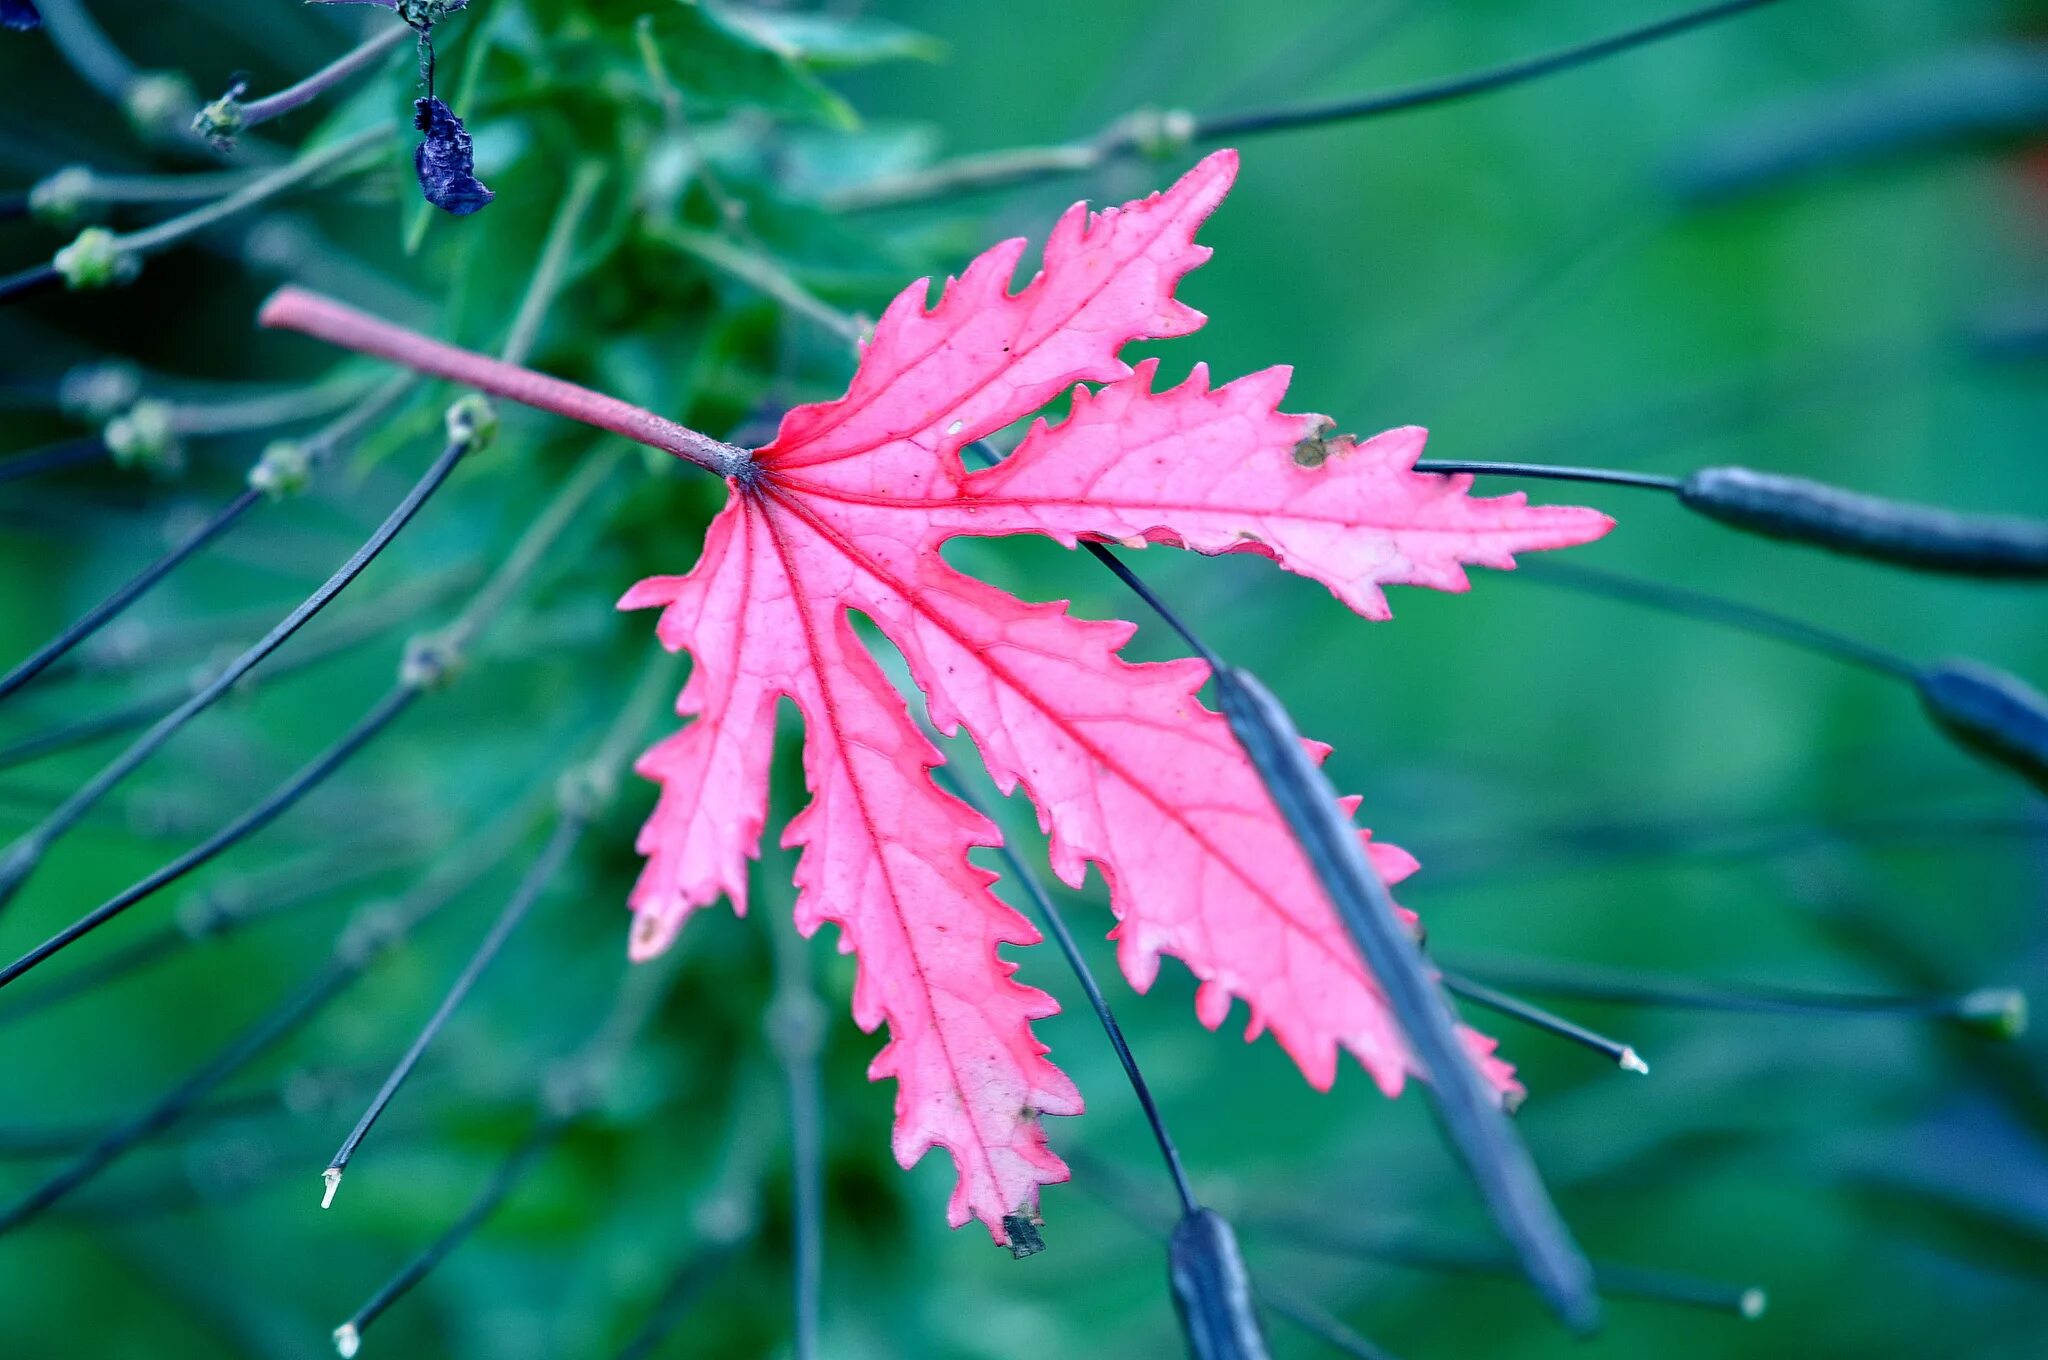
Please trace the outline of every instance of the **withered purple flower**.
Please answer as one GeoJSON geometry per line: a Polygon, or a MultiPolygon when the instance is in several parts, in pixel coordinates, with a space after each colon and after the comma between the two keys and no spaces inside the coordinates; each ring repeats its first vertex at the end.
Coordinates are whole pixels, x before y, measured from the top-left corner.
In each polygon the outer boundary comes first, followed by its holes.
{"type": "Polygon", "coordinates": [[[441,98],[430,96],[416,100],[415,125],[427,138],[416,150],[415,163],[421,191],[428,202],[458,217],[482,210],[496,195],[475,177],[472,139],[461,121],[441,98]]]}
{"type": "Polygon", "coordinates": [[[0,27],[16,31],[31,31],[40,27],[42,20],[39,12],[31,0],[0,0],[0,27]]]}

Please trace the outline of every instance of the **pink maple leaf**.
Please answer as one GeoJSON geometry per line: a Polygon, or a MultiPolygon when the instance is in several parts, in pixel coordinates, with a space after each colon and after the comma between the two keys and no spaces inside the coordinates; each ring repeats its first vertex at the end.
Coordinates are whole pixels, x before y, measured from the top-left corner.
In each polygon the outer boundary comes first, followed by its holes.
{"type": "MultiPolygon", "coordinates": [[[[859,963],[852,1010],[863,1029],[890,1028],[869,1075],[898,1080],[893,1150],[906,1168],[937,1144],[958,1169],[948,1219],[979,1218],[1002,1243],[1006,1215],[1035,1215],[1040,1185],[1067,1178],[1039,1117],[1080,1113],[1082,1099],[1030,1030],[1056,1004],[1018,981],[997,947],[1037,943],[1038,932],[995,896],[968,851],[1000,843],[996,827],[933,784],[941,759],[850,624],[858,611],[901,651],[939,729],[970,732],[1004,792],[1024,786],[1050,839],[1054,871],[1077,887],[1092,862],[1108,882],[1121,970],[1143,992],[1171,954],[1198,977],[1197,1017],[1214,1029],[1242,997],[1252,1038],[1269,1029],[1317,1089],[1332,1084],[1342,1047],[1392,1096],[1416,1067],[1395,1018],[1226,722],[1197,699],[1208,669],[1196,660],[1134,665],[1118,657],[1134,625],[1073,618],[1062,603],[1029,603],[949,567],[939,549],[952,536],[1030,533],[1260,554],[1320,582],[1364,617],[1385,618],[1384,584],[1465,589],[1465,564],[1511,567],[1515,552],[1585,543],[1611,527],[1598,512],[1469,495],[1470,478],[1414,473],[1425,433],[1404,427],[1356,444],[1320,416],[1279,412],[1289,370],[1275,367],[1212,389],[1204,368],[1165,392],[1117,356],[1129,341],[1188,335],[1205,319],[1172,296],[1181,278],[1209,256],[1192,238],[1235,177],[1235,152],[1209,155],[1166,193],[1093,215],[1077,204],[1055,227],[1038,276],[1009,292],[1024,241],[987,250],[927,310],[928,281],[910,285],[882,316],[845,397],[790,411],[773,442],[725,468],[731,492],[689,574],[641,581],[620,607],[663,607],[658,636],[696,661],[677,710],[691,721],[639,762],[662,794],[638,841],[647,863],[631,898],[635,958],[663,951],[692,912],[725,896],[741,911],[766,817],[776,704],[787,695],[802,713],[808,805],[782,837],[798,848],[796,924],[807,936],[829,920],[859,963]],[[1073,409],[1059,425],[1038,422],[1012,456],[969,474],[959,451],[1072,390],[1073,409]]],[[[363,340],[359,326],[348,342],[658,442],[660,418],[591,396],[574,412],[553,380],[444,365],[363,340]]],[[[1499,1090],[1515,1085],[1489,1040],[1467,1031],[1470,1048],[1499,1090]]],[[[1404,851],[1369,841],[1373,864],[1392,883],[1416,868],[1404,851]]]]}

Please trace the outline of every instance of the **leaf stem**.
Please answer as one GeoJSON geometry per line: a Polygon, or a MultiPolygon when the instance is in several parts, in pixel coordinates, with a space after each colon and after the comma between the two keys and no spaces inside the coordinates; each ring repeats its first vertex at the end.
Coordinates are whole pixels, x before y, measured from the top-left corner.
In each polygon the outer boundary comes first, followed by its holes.
{"type": "Polygon", "coordinates": [[[749,476],[753,466],[749,453],[611,396],[423,336],[318,294],[288,286],[271,295],[258,317],[263,326],[297,331],[337,346],[392,361],[418,372],[445,379],[606,430],[666,452],[724,477],[749,476]]]}

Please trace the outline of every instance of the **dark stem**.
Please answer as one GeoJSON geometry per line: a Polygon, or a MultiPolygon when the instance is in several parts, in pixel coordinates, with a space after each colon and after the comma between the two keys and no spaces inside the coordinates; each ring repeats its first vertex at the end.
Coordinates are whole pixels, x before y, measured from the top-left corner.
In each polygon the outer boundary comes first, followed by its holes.
{"type": "Polygon", "coordinates": [[[1554,1206],[1525,1146],[1514,1132],[1455,1028],[1452,1009],[1426,967],[1419,947],[1399,918],[1384,883],[1370,863],[1355,825],[1341,810],[1336,792],[1304,749],[1300,735],[1277,700],[1249,673],[1226,666],[1214,675],[1224,714],[1298,841],[1408,1041],[1449,1141],[1468,1171],[1501,1232],[1514,1248],[1527,1276],[1566,1324],[1583,1333],[1595,1327],[1600,1312],[1589,1265],[1554,1206]]]}
{"type": "Polygon", "coordinates": [[[1567,70],[1771,4],[1775,0],[1727,0],[1543,55],[1514,61],[1482,71],[1373,95],[1269,111],[1197,119],[1193,139],[1208,142],[1375,116],[1446,103],[1508,87],[1567,70]]]}
{"type": "Polygon", "coordinates": [[[1611,1004],[1725,1012],[1815,1016],[1953,1020],[1974,1027],[1992,1026],[2013,1029],[2023,1024],[2025,999],[2015,988],[1981,987],[1958,995],[1889,995],[1810,988],[1661,977],[1583,965],[1513,961],[1482,963],[1467,971],[1507,985],[1546,995],[1611,1004]]]}
{"type": "MultiPolygon", "coordinates": [[[[1117,1056],[1143,1112],[1173,1182],[1183,1213],[1192,1214],[1200,1207],[1175,1144],[1112,1009],[1071,932],[1037,877],[1028,869],[1006,840],[994,847],[1009,874],[1030,899],[1081,986],[1117,1056]]],[[[933,770],[934,782],[987,818],[988,812],[946,768],[933,770]]]]}
{"type": "Polygon", "coordinates": [[[390,692],[331,747],[260,802],[199,845],[129,887],[0,971],[2,988],[124,911],[188,874],[275,820],[328,778],[401,715],[421,691],[403,684],[390,692]]]}
{"type": "Polygon", "coordinates": [[[1447,990],[1480,1006],[1602,1054],[1624,1070],[1646,1075],[1649,1070],[1634,1048],[1525,1001],[1453,973],[1441,974],[1442,984],[1447,990]]]}
{"type": "Polygon", "coordinates": [[[1489,461],[1423,459],[1414,463],[1414,470],[1422,473],[1493,475],[1634,487],[1676,493],[1680,487],[1681,479],[1664,475],[1610,469],[1489,461]]]}
{"type": "Polygon", "coordinates": [[[24,269],[14,274],[0,278],[0,305],[54,289],[63,283],[63,275],[53,264],[45,263],[24,269]]]}
{"type": "MultiPolygon", "coordinates": [[[[177,707],[192,691],[191,684],[173,684],[118,708],[73,722],[61,723],[27,735],[0,748],[0,770],[11,768],[146,724],[177,707]]],[[[367,608],[327,630],[319,642],[310,644],[265,670],[264,683],[270,686],[311,671],[329,661],[355,654],[363,642],[405,620],[398,614],[367,617],[367,608]]]]}
{"type": "Polygon", "coordinates": [[[722,1244],[706,1248],[685,1260],[661,1295],[646,1322],[618,1353],[616,1360],[647,1360],[680,1324],[705,1290],[723,1270],[734,1254],[733,1246],[722,1244]]]}
{"type": "Polygon", "coordinates": [[[93,434],[10,457],[0,464],[0,484],[20,480],[47,472],[82,465],[104,457],[108,454],[100,436],[93,434]]]}
{"type": "Polygon", "coordinates": [[[540,1157],[551,1149],[570,1123],[567,1119],[552,1115],[543,1117],[501,1165],[480,1194],[457,1221],[371,1296],[334,1334],[337,1351],[346,1360],[356,1354],[362,1333],[392,1304],[405,1295],[492,1216],[540,1157]]]}
{"type": "Polygon", "coordinates": [[[95,1176],[133,1147],[174,1125],[219,1084],[302,1026],[337,996],[355,976],[356,970],[340,959],[329,963],[311,982],[232,1042],[227,1048],[157,1102],[127,1122],[115,1127],[68,1165],[0,1214],[0,1236],[25,1225],[95,1176]]]}
{"type": "Polygon", "coordinates": [[[176,568],[224,532],[265,497],[262,492],[248,488],[224,506],[177,545],[154,561],[1,679],[0,700],[15,692],[72,648],[85,641],[176,568]]]}
{"type": "Polygon", "coordinates": [[[437,1007],[383,1083],[325,1170],[322,1208],[329,1208],[347,1167],[363,1141],[450,1018],[567,861],[587,825],[581,817],[560,816],[551,837],[437,1007]]]}
{"type": "Polygon", "coordinates": [[[216,1087],[316,1016],[384,953],[469,886],[504,855],[527,819],[522,815],[505,816],[478,835],[464,840],[460,852],[392,907],[365,912],[341,932],[328,963],[314,977],[153,1105],[107,1134],[90,1149],[0,1215],[0,1236],[27,1223],[88,1181],[136,1145],[175,1125],[216,1087]]]}
{"type": "Polygon", "coordinates": [[[1817,654],[1829,656],[1859,667],[1915,684],[1920,669],[1903,658],[1849,637],[1769,611],[1686,588],[1641,580],[1599,569],[1550,563],[1520,564],[1517,574],[1538,582],[1643,605],[1701,620],[1724,624],[1758,635],[1772,637],[1817,654]]]}
{"type": "Polygon", "coordinates": [[[357,846],[338,854],[321,856],[310,872],[297,864],[290,867],[297,879],[275,888],[266,883],[223,885],[202,891],[192,912],[180,911],[180,919],[86,965],[79,966],[0,1010],[1,1026],[96,992],[135,972],[205,940],[211,940],[279,916],[296,907],[348,890],[389,873],[412,855],[365,858],[365,848],[357,846]]]}
{"type": "Polygon", "coordinates": [[[49,847],[71,829],[88,810],[160,748],[190,720],[206,710],[325,607],[366,569],[445,481],[471,446],[467,439],[453,439],[367,541],[309,597],[259,641],[237,657],[186,702],[160,720],[35,827],[14,842],[0,859],[0,905],[4,905],[21,887],[49,847]]]}

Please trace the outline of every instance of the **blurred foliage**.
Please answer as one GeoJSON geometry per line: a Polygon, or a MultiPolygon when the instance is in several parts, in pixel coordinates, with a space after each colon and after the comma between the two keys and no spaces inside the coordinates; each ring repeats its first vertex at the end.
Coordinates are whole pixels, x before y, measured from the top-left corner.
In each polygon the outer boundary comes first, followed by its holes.
{"type": "MultiPolygon", "coordinates": [[[[1883,5],[1797,0],[1548,81],[1453,106],[1257,139],[1184,294],[1212,323],[1161,353],[1168,373],[1294,365],[1294,403],[1360,430],[1426,423],[1436,457],[1528,457],[1673,472],[1729,460],[1958,507],[2047,515],[2048,295],[2037,8],[1998,0],[1883,5]],[[1947,123],[1886,134],[1902,88],[1947,123]]],[[[175,405],[320,380],[332,354],[250,328],[260,298],[289,277],[477,347],[500,343],[570,179],[592,161],[607,174],[533,361],[717,433],[840,388],[851,362],[839,336],[777,303],[776,279],[869,317],[909,278],[947,272],[998,236],[1043,233],[1072,197],[1111,203],[1164,185],[1191,156],[1120,160],[1089,176],[868,215],[823,210],[821,195],[958,153],[1079,139],[1137,107],[1244,110],[1471,69],[1641,20],[1637,4],[1478,3],[833,4],[802,14],[642,0],[477,0],[437,28],[438,90],[469,123],[493,205],[459,222],[417,205],[406,143],[368,169],[151,259],[134,285],[0,309],[0,443],[22,451],[90,431],[54,401],[64,374],[117,357],[175,405]]],[[[277,827],[0,996],[0,1146],[138,1110],[300,984],[360,903],[401,891],[522,801],[536,813],[523,847],[230,1092],[282,1092],[161,1137],[0,1250],[0,1353],[23,1356],[318,1356],[338,1321],[461,1212],[535,1121],[547,1072],[598,1026],[622,980],[633,831],[652,794],[632,780],[371,1138],[333,1210],[317,1209],[318,1170],[536,852],[557,774],[588,755],[654,647],[650,620],[608,607],[638,575],[687,567],[719,489],[631,458],[452,682],[277,827]],[[33,1016],[5,1011],[215,893],[336,878],[336,890],[33,1016]]],[[[1444,959],[1580,959],[1670,974],[1911,991],[2044,982],[2048,862],[2041,802],[1947,746],[1897,684],[1764,641],[1487,572],[1461,598],[1405,590],[1377,627],[1256,559],[1190,560],[1159,551],[1140,563],[1224,655],[1254,663],[1365,799],[1366,820],[1425,862],[1404,892],[1444,959]],[[1769,853],[1724,852],[1729,826],[1798,830],[1769,853]],[[1840,831],[1879,816],[1913,835],[1840,831]]],[[[1591,1253],[1770,1290],[1757,1322],[1622,1300],[1591,1344],[1565,1339],[1518,1283],[1345,1260],[1307,1250],[1287,1218],[1483,1240],[1483,1224],[1416,1097],[1389,1104],[1354,1073],[1318,1096],[1276,1049],[1197,1026],[1188,977],[1170,967],[1148,997],[1111,990],[1203,1194],[1241,1222],[1252,1264],[1404,1356],[2036,1355],[2048,1327],[2048,1100],[2039,1039],[2004,1045],[1914,1022],[1568,1008],[1643,1050],[1647,1080],[1488,1016],[1533,1092],[1520,1123],[1591,1253]]],[[[765,1029],[790,865],[768,850],[752,920],[708,911],[690,926],[667,1003],[586,1117],[478,1233],[375,1326],[365,1353],[507,1359],[615,1354],[688,1261],[716,1263],[661,1355],[748,1356],[788,1352],[791,1188],[783,1075],[765,1029]]],[[[1079,1173],[1045,1195],[1047,1252],[1021,1263],[944,1223],[944,1157],[901,1174],[888,1155],[891,1090],[864,1080],[878,1043],[847,1021],[850,963],[821,938],[800,953],[827,1002],[824,1355],[997,1357],[1175,1354],[1162,1250],[1112,1204],[1126,1183],[1164,1212],[1168,1187],[1109,1051],[1051,948],[1031,951],[1022,974],[1066,1006],[1039,1029],[1092,1107],[1051,1132],[1079,1173]]],[[[555,420],[507,409],[504,431],[296,649],[423,580],[451,587],[415,618],[202,718],[71,839],[1,921],[12,956],[221,823],[333,738],[391,683],[406,633],[443,622],[595,441],[555,420]]],[[[445,390],[416,396],[305,497],[269,508],[171,579],[89,652],[97,666],[28,689],[0,714],[5,740],[104,712],[255,636],[347,555],[435,447],[445,390]]],[[[1580,560],[1775,606],[1915,658],[1968,654],[2048,681],[2039,592],[1919,577],[1731,535],[1643,492],[1550,486],[1615,512],[1622,526],[1580,560]]],[[[0,657],[23,656],[233,491],[270,432],[192,439],[181,479],[96,464],[0,487],[0,657]]],[[[390,16],[355,7],[91,0],[90,12],[141,70],[183,72],[207,99],[244,71],[259,95],[317,68],[390,16]]],[[[0,168],[20,188],[74,162],[105,172],[219,168],[145,144],[35,36],[2,34],[0,168]]],[[[969,542],[955,556],[991,580],[1100,618],[1135,608],[1093,564],[1039,541],[969,542]]],[[[416,70],[403,52],[344,92],[249,134],[249,162],[408,114],[416,70]]],[[[117,748],[103,742],[0,772],[6,835],[29,825],[117,748]]],[[[48,258],[70,233],[27,219],[0,223],[9,268],[48,258]]],[[[1071,912],[1106,980],[1114,972],[1097,884],[1071,912]]],[[[9,1152],[0,1179],[10,1200],[59,1163],[9,1152]]],[[[1274,1319],[1276,1355],[1325,1353],[1274,1319]]],[[[801,788],[793,760],[777,770],[782,812],[801,788]]],[[[1133,655],[1173,650],[1148,618],[1133,655]]]]}

